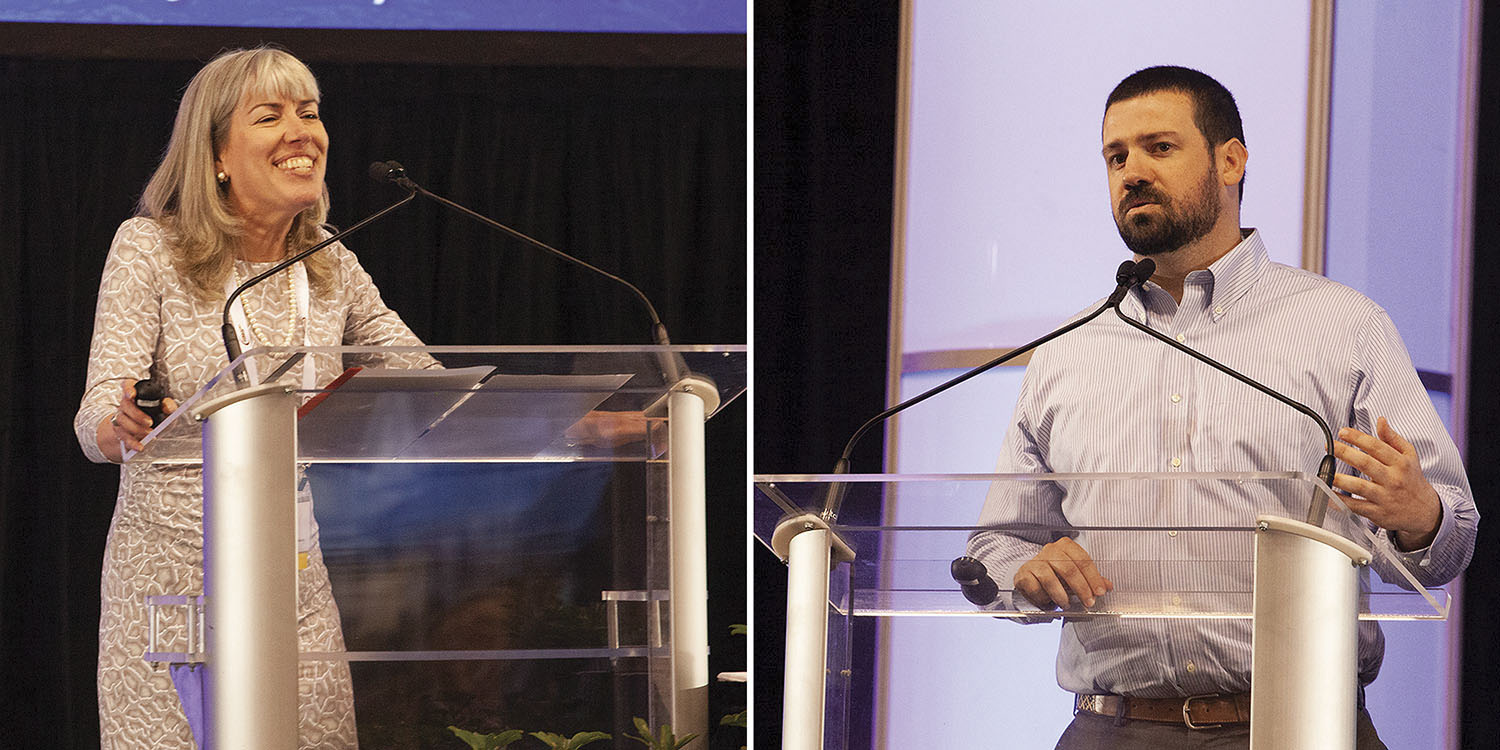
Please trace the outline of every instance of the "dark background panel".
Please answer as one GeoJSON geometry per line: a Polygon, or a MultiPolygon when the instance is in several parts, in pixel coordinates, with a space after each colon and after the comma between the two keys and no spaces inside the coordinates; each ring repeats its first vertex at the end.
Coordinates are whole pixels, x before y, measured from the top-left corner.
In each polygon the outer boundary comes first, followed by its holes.
{"type": "MultiPolygon", "coordinates": [[[[847,440],[863,421],[884,408],[890,280],[899,14],[897,2],[861,3],[857,13],[834,4],[777,1],[755,3],[755,193],[754,470],[758,473],[821,473],[831,471],[847,440]]],[[[785,627],[786,567],[759,544],[753,553],[755,617],[755,746],[779,748],[785,627]]],[[[874,656],[867,648],[853,661],[849,735],[851,748],[870,747],[874,656]]],[[[855,473],[882,471],[881,430],[867,433],[851,461],[855,473]]],[[[855,643],[874,643],[871,618],[854,618],[855,643]]]]}
{"type": "Polygon", "coordinates": [[[1490,748],[1500,731],[1500,719],[1494,708],[1500,701],[1500,628],[1496,628],[1496,617],[1500,612],[1500,580],[1493,574],[1500,564],[1500,508],[1495,502],[1500,482],[1500,387],[1495,373],[1500,370],[1500,305],[1492,291],[1500,281],[1500,123],[1500,12],[1486,12],[1483,21],[1474,193],[1472,302],[1471,311],[1467,464],[1475,498],[1482,518],[1474,557],[1464,578],[1461,728],[1462,745],[1466,748],[1490,748]]]}
{"type": "MultiPolygon", "coordinates": [[[[324,90],[334,224],[346,226],[400,195],[364,177],[369,161],[396,158],[427,187],[633,280],[652,298],[677,343],[745,343],[746,153],[744,37],[738,37],[740,65],[576,64],[565,54],[506,63],[478,55],[456,62],[419,47],[399,62],[319,55],[336,31],[285,39],[274,32],[239,30],[231,41],[203,29],[135,58],[101,55],[97,47],[114,38],[120,47],[140,48],[139,30],[46,27],[50,46],[34,55],[0,56],[0,330],[0,747],[98,747],[94,681],[99,571],[119,471],[84,460],[70,426],[82,389],[100,270],[116,226],[128,217],[166,142],[179,96],[193,73],[220,48],[263,41],[280,42],[309,61],[324,90]]],[[[429,344],[650,343],[646,314],[628,293],[432,205],[417,202],[348,240],[390,303],[429,344]]],[[[744,547],[745,399],[740,399],[709,423],[711,673],[746,668],[746,638],[729,635],[729,625],[747,621],[744,547]]],[[[745,687],[712,685],[713,720],[746,705],[745,687]]],[[[740,747],[742,730],[714,730],[714,746],[740,747]]],[[[24,25],[4,25],[4,34],[25,34],[24,25]]]]}

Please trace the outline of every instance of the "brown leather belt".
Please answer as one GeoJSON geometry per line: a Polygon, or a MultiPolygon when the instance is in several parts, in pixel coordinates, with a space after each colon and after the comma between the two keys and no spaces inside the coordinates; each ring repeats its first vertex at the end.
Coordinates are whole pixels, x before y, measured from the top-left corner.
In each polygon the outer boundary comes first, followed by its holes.
{"type": "Polygon", "coordinates": [[[1224,725],[1248,722],[1250,717],[1250,694],[1243,693],[1230,695],[1206,695],[1183,698],[1139,698],[1111,695],[1076,695],[1075,710],[1098,715],[1134,720],[1183,724],[1191,729],[1209,729],[1224,725]]]}

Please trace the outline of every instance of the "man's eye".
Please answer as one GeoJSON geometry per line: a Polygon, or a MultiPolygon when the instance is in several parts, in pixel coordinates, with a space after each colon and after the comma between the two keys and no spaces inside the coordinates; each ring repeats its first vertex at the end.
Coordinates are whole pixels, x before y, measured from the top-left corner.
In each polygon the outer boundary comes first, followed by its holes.
{"type": "Polygon", "coordinates": [[[315,120],[320,118],[318,112],[304,112],[301,116],[305,119],[315,120]]]}
{"type": "Polygon", "coordinates": [[[1163,153],[1169,151],[1173,148],[1172,144],[1164,142],[1160,142],[1153,145],[1153,150],[1158,153],[1163,153]]]}

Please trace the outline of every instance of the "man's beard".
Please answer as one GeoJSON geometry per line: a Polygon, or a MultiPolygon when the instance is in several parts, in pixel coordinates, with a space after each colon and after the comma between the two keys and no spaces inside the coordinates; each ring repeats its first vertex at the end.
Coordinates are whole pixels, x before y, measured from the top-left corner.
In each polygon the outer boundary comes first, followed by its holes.
{"type": "Polygon", "coordinates": [[[1217,222],[1222,202],[1216,173],[1211,169],[1205,173],[1195,192],[1186,196],[1179,209],[1176,202],[1149,185],[1130,191],[1122,200],[1115,213],[1116,224],[1123,241],[1132,252],[1142,256],[1149,256],[1177,250],[1207,235],[1217,222]],[[1124,208],[1126,203],[1143,197],[1157,204],[1160,210],[1158,214],[1125,215],[1124,208]]]}

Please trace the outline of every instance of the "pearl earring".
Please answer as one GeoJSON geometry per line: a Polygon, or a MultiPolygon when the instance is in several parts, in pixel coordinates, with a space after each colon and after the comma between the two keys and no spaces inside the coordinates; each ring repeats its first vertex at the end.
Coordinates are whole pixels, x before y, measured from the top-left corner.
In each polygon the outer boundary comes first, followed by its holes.
{"type": "Polygon", "coordinates": [[[217,182],[221,184],[226,184],[229,180],[229,176],[222,171],[218,171],[216,175],[217,182]]]}

